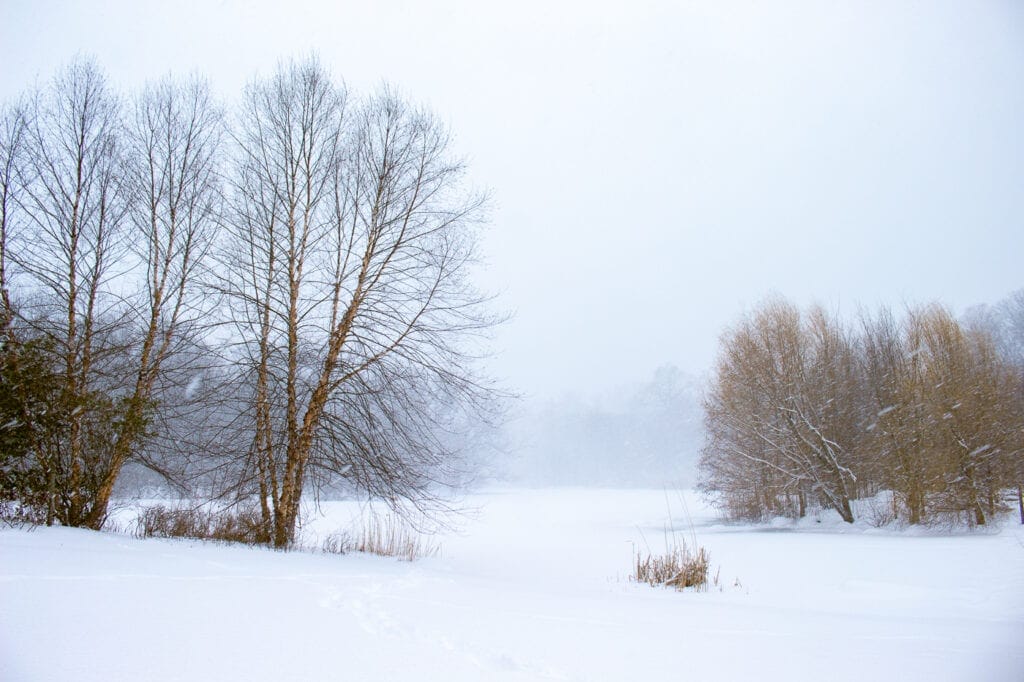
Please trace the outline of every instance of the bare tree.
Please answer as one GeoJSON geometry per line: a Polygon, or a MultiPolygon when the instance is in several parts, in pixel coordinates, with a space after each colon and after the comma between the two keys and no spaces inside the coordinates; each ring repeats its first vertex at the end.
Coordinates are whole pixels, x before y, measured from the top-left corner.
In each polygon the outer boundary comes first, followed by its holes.
{"type": "Polygon", "coordinates": [[[47,479],[47,521],[99,528],[105,520],[110,496],[123,466],[136,454],[153,420],[154,392],[165,377],[160,369],[200,312],[193,286],[217,224],[218,199],[216,165],[221,119],[202,83],[177,84],[169,80],[147,88],[136,98],[130,122],[95,63],[79,59],[59,74],[48,88],[35,93],[25,106],[23,152],[11,171],[4,171],[3,281],[5,312],[14,308],[9,291],[9,262],[21,274],[19,319],[26,338],[36,339],[62,378],[59,394],[52,396],[46,410],[58,426],[36,440],[36,458],[47,479]],[[14,224],[9,219],[12,205],[21,219],[14,224]]]}
{"type": "Polygon", "coordinates": [[[927,517],[926,498],[940,473],[940,467],[928,454],[934,447],[934,434],[930,427],[925,403],[926,383],[923,357],[910,344],[915,342],[888,309],[883,309],[874,318],[862,317],[862,357],[868,400],[873,416],[868,425],[866,437],[867,449],[871,454],[865,468],[880,485],[893,491],[894,515],[898,518],[904,510],[910,524],[920,523],[927,517]]]}
{"type": "Polygon", "coordinates": [[[130,218],[136,234],[135,252],[144,273],[144,283],[131,310],[133,328],[138,330],[131,356],[132,384],[125,395],[116,440],[102,464],[101,478],[86,523],[97,528],[104,522],[109,499],[122,468],[138,450],[153,408],[152,400],[166,360],[210,310],[197,284],[203,274],[204,260],[213,243],[221,212],[218,155],[222,133],[221,115],[204,82],[195,80],[183,83],[167,78],[144,89],[134,101],[133,122],[127,127],[127,167],[131,170],[128,179],[135,198],[130,218]]]}
{"type": "Polygon", "coordinates": [[[128,206],[119,138],[121,108],[96,64],[80,59],[59,74],[48,89],[36,93],[30,101],[25,160],[20,169],[20,204],[27,223],[14,260],[30,281],[26,285],[37,305],[29,313],[40,332],[51,340],[65,381],[59,409],[67,431],[48,445],[46,462],[50,493],[48,523],[56,518],[70,525],[82,525],[89,513],[89,501],[96,482],[91,473],[109,434],[109,420],[116,406],[107,396],[114,387],[99,380],[98,374],[106,361],[120,350],[123,310],[111,287],[116,267],[126,252],[123,237],[128,206]]]}
{"type": "MultiPolygon", "coordinates": [[[[1016,373],[1019,387],[1017,396],[1006,401],[1005,406],[1017,414],[1010,422],[1024,426],[1024,290],[1018,290],[992,306],[977,306],[967,312],[967,326],[974,332],[981,332],[991,336],[1002,359],[1010,364],[1016,373]]],[[[1024,429],[1012,435],[1005,444],[1006,449],[1003,454],[1005,470],[1015,479],[1017,503],[1022,525],[1024,522],[1024,429]]]]}
{"type": "Polygon", "coordinates": [[[1014,482],[1006,460],[1019,452],[1020,423],[1013,405],[1019,393],[1019,376],[1010,365],[1001,358],[991,335],[981,330],[964,329],[948,311],[938,306],[931,306],[911,314],[912,344],[923,358],[926,387],[925,401],[930,426],[938,438],[933,456],[943,463],[942,483],[931,493],[932,503],[938,512],[970,514],[974,523],[982,525],[998,510],[1000,491],[1014,482]]]}
{"type": "Polygon", "coordinates": [[[992,337],[1000,354],[1009,362],[1024,369],[1024,289],[1014,292],[992,305],[981,304],[968,309],[963,318],[964,325],[971,329],[984,331],[992,337]]]}
{"type": "MultiPolygon", "coordinates": [[[[1016,423],[1024,426],[1024,288],[1014,292],[997,305],[997,315],[1000,322],[1000,331],[996,338],[1001,353],[1016,367],[1019,386],[1017,398],[1009,403],[1016,411],[1016,423]]],[[[1024,428],[1016,433],[1013,448],[1007,452],[1009,467],[1016,479],[1018,509],[1022,525],[1024,522],[1024,428]]]]}
{"type": "Polygon", "coordinates": [[[225,289],[240,342],[237,355],[248,371],[242,383],[251,435],[241,490],[258,493],[268,540],[281,547],[293,541],[304,484],[342,476],[391,501],[427,501],[430,487],[448,456],[431,411],[432,395],[455,396],[471,409],[484,405],[488,388],[475,379],[463,342],[493,323],[465,278],[473,247],[471,227],[480,216],[483,199],[464,189],[462,164],[450,158],[448,133],[432,116],[411,106],[387,90],[354,105],[315,60],[282,64],[272,77],[253,83],[247,91],[240,129],[231,244],[225,262],[225,289]]]}
{"type": "Polygon", "coordinates": [[[40,431],[53,427],[46,415],[48,399],[52,398],[57,382],[48,367],[46,357],[18,324],[12,292],[11,253],[17,250],[17,199],[19,187],[17,172],[24,152],[27,124],[24,107],[4,105],[0,111],[0,411],[4,412],[0,420],[0,503],[12,502],[16,504],[4,504],[4,512],[35,521],[40,520],[40,509],[46,508],[46,479],[38,464],[42,459],[40,431]]]}
{"type": "Polygon", "coordinates": [[[796,514],[791,499],[794,494],[802,516],[806,497],[815,496],[823,506],[836,509],[844,520],[853,521],[852,500],[891,490],[894,516],[915,524],[941,518],[982,525],[1003,506],[1005,490],[1019,485],[1022,422],[1020,373],[999,351],[995,337],[983,328],[964,328],[945,308],[930,306],[909,312],[901,325],[887,309],[873,318],[862,316],[859,337],[817,307],[803,314],[785,301],[772,300],[724,335],[716,376],[705,401],[708,440],[702,454],[703,487],[736,516],[757,518],[776,513],[796,514]]]}
{"type": "Polygon", "coordinates": [[[200,471],[206,486],[232,472],[232,494],[259,496],[265,540],[282,547],[292,541],[304,488],[344,480],[397,506],[410,501],[423,510],[438,501],[432,491],[456,472],[457,429],[486,420],[494,392],[473,370],[478,338],[495,322],[466,278],[484,199],[464,186],[464,167],[450,155],[448,132],[434,118],[386,89],[353,105],[315,61],[288,64],[248,89],[237,128],[230,209],[225,212],[220,189],[222,120],[204,84],[166,79],[140,92],[127,114],[94,63],[79,59],[4,121],[0,166],[0,281],[5,339],[12,336],[16,322],[33,344],[33,365],[22,368],[11,343],[4,346],[2,410],[31,428],[30,402],[6,389],[38,382],[52,428],[36,434],[31,452],[45,479],[47,521],[100,528],[121,472],[133,461],[167,473],[181,452],[162,457],[156,449],[204,440],[212,456],[200,471]],[[234,327],[226,351],[229,367],[214,367],[206,326],[220,310],[234,327]],[[225,221],[230,229],[218,263],[217,289],[203,289],[207,258],[225,221]],[[217,391],[221,401],[193,411],[179,409],[196,395],[217,391]]]}
{"type": "Polygon", "coordinates": [[[26,129],[25,112],[19,107],[4,105],[0,110],[0,304],[3,308],[0,312],[0,327],[6,332],[13,316],[13,308],[10,294],[9,249],[11,244],[10,233],[13,227],[16,202],[17,182],[16,175],[19,157],[23,152],[26,129]]]}
{"type": "Polygon", "coordinates": [[[721,351],[718,358],[714,377],[705,398],[705,426],[707,439],[701,455],[702,489],[715,497],[736,518],[758,519],[787,511],[782,508],[785,498],[797,492],[801,479],[799,473],[784,461],[783,450],[767,435],[776,418],[769,399],[773,391],[757,339],[756,322],[747,318],[723,334],[721,351]]]}
{"type": "Polygon", "coordinates": [[[732,498],[737,485],[748,490],[739,497],[744,500],[737,509],[745,516],[759,516],[794,508],[790,500],[795,500],[798,515],[805,514],[808,496],[815,496],[827,507],[835,508],[846,522],[854,521],[850,500],[855,497],[857,478],[852,465],[856,453],[859,418],[855,353],[851,341],[837,322],[815,307],[804,319],[795,307],[779,299],[765,303],[755,314],[725,335],[716,375],[706,401],[708,440],[702,457],[705,473],[704,489],[732,498]]]}

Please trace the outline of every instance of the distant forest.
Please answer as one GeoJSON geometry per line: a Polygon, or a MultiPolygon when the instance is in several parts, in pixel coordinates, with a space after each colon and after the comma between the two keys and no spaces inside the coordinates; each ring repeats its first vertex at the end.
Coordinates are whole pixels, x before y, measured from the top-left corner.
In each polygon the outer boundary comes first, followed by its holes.
{"type": "Polygon", "coordinates": [[[619,387],[605,399],[569,397],[523,406],[522,414],[514,415],[509,424],[509,447],[514,453],[506,467],[507,474],[524,483],[539,485],[577,485],[619,487],[692,487],[696,482],[697,457],[703,440],[700,381],[670,364],[657,369],[649,379],[632,386],[619,387]]]}

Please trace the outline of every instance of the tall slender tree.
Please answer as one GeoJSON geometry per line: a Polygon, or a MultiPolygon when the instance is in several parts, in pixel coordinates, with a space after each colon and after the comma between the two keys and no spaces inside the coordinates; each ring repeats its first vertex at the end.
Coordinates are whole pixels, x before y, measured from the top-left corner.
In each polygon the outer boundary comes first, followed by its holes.
{"type": "Polygon", "coordinates": [[[102,373],[111,356],[122,350],[124,312],[111,284],[127,249],[125,231],[130,200],[123,171],[123,150],[118,140],[121,129],[121,103],[111,91],[99,67],[92,61],[78,60],[62,71],[48,88],[38,92],[30,99],[24,163],[19,168],[19,198],[26,225],[14,260],[30,281],[37,305],[26,311],[39,332],[50,340],[63,376],[63,388],[58,411],[66,431],[48,443],[44,465],[49,481],[49,523],[57,518],[70,525],[82,525],[91,513],[90,503],[96,488],[95,464],[108,444],[115,405],[107,396],[114,387],[102,373]]]}
{"type": "Polygon", "coordinates": [[[94,528],[102,525],[112,491],[123,467],[139,449],[153,405],[154,391],[167,359],[184,339],[197,332],[196,326],[210,309],[199,285],[205,273],[205,259],[214,241],[222,210],[218,158],[223,131],[222,116],[203,80],[180,82],[167,78],[144,88],[136,98],[126,136],[126,181],[134,194],[130,220],[135,232],[134,251],[145,281],[132,303],[133,344],[128,365],[133,377],[125,393],[115,441],[101,464],[100,480],[86,523],[94,528]]]}
{"type": "Polygon", "coordinates": [[[388,90],[353,104],[316,60],[283,63],[274,75],[249,86],[239,129],[230,247],[226,254],[224,287],[237,333],[239,362],[248,369],[243,386],[251,435],[241,490],[259,493],[267,540],[280,547],[292,543],[305,483],[341,476],[391,500],[424,501],[448,454],[437,434],[430,396],[457,395],[463,405],[481,404],[489,389],[476,379],[464,351],[466,337],[493,324],[464,276],[474,254],[471,227],[480,216],[484,199],[464,188],[462,165],[451,157],[448,133],[432,116],[411,106],[388,90]]]}

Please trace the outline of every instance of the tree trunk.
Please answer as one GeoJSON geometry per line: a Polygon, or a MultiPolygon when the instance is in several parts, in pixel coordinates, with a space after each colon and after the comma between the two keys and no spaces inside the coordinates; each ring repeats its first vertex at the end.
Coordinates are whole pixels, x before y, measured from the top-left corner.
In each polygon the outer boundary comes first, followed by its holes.
{"type": "Polygon", "coordinates": [[[46,526],[53,526],[56,516],[56,500],[57,492],[56,487],[56,468],[54,463],[50,462],[48,469],[47,482],[47,513],[46,526]]]}
{"type": "Polygon", "coordinates": [[[100,530],[105,522],[110,498],[121,471],[131,455],[133,449],[143,433],[143,425],[145,418],[145,405],[148,400],[152,382],[145,379],[148,370],[148,347],[143,354],[143,364],[136,386],[135,391],[122,418],[121,428],[107,467],[99,487],[94,495],[91,507],[84,521],[85,526],[94,530],[100,530]]]}
{"type": "Polygon", "coordinates": [[[915,488],[909,492],[907,502],[909,517],[909,523],[913,525],[920,524],[922,519],[923,503],[922,496],[918,490],[915,488]]]}
{"type": "Polygon", "coordinates": [[[842,496],[837,507],[841,517],[846,523],[854,523],[854,517],[851,506],[850,501],[846,496],[842,496]]]}
{"type": "Polygon", "coordinates": [[[275,516],[273,546],[277,549],[287,549],[292,543],[294,539],[295,529],[297,518],[295,511],[295,507],[290,500],[282,500],[275,516]]]}

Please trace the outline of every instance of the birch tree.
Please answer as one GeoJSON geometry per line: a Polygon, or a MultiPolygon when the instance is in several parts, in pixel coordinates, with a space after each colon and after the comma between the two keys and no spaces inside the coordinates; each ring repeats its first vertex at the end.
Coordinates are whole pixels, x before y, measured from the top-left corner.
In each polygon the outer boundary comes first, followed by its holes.
{"type": "Polygon", "coordinates": [[[167,360],[209,312],[199,285],[204,273],[205,259],[215,237],[221,213],[218,156],[223,129],[220,110],[213,102],[207,85],[199,80],[180,82],[167,78],[145,87],[136,98],[126,136],[126,163],[135,200],[130,215],[135,234],[134,251],[144,280],[132,307],[133,346],[130,355],[131,382],[123,396],[117,434],[107,457],[102,460],[99,482],[86,524],[98,528],[103,522],[112,491],[123,467],[139,451],[153,407],[152,401],[167,360]]]}
{"type": "Polygon", "coordinates": [[[10,293],[9,248],[12,244],[11,232],[14,228],[18,182],[16,175],[19,161],[24,149],[27,124],[24,110],[19,106],[3,105],[0,109],[0,307],[0,328],[5,334],[13,317],[13,306],[10,293]]]}
{"type": "Polygon", "coordinates": [[[111,91],[100,69],[91,61],[78,60],[62,71],[48,88],[34,94],[30,101],[25,156],[19,170],[19,203],[26,222],[14,260],[29,281],[33,304],[23,311],[38,333],[49,339],[64,382],[57,411],[64,429],[43,448],[49,495],[48,520],[79,526],[87,521],[96,484],[97,461],[109,444],[116,406],[109,395],[118,389],[116,377],[102,376],[112,357],[123,350],[124,312],[111,286],[126,251],[124,236],[129,199],[123,171],[123,151],[118,142],[121,123],[121,103],[111,91]]]}
{"type": "MultiPolygon", "coordinates": [[[[50,86],[32,94],[23,110],[17,163],[4,164],[0,262],[6,330],[23,347],[31,342],[37,362],[33,376],[60,375],[60,391],[47,390],[41,410],[51,428],[39,430],[28,411],[20,421],[29,433],[36,466],[46,479],[47,522],[98,528],[104,523],[111,494],[124,465],[139,452],[154,416],[154,391],[169,378],[161,369],[201,312],[195,285],[215,230],[218,207],[216,162],[221,118],[201,83],[179,84],[169,80],[145,88],[128,107],[112,92],[99,68],[90,60],[78,60],[59,73],[50,86]],[[11,270],[19,272],[18,303],[13,302],[11,270]]],[[[8,353],[7,364],[17,376],[16,357],[8,353]]]]}
{"type": "Polygon", "coordinates": [[[342,477],[387,500],[423,502],[449,454],[436,434],[431,396],[456,396],[466,405],[482,404],[488,388],[474,378],[463,341],[494,322],[481,312],[482,299],[468,285],[464,275],[473,256],[471,227],[479,218],[484,200],[463,187],[463,166],[451,157],[448,132],[431,116],[388,91],[354,102],[315,60],[283,63],[272,76],[255,82],[247,89],[239,130],[230,249],[224,255],[225,288],[238,343],[236,354],[246,372],[241,385],[250,435],[239,490],[258,494],[267,541],[282,547],[293,541],[304,485],[342,477]]]}

